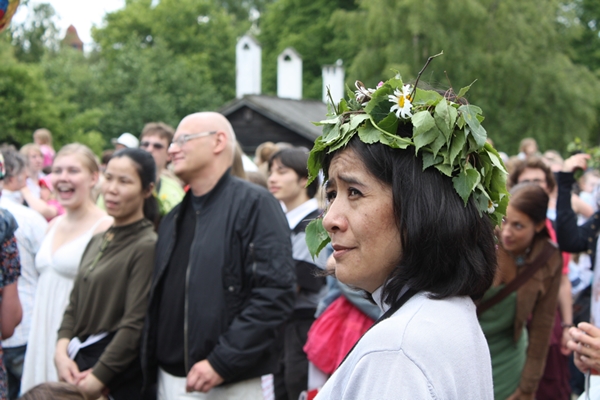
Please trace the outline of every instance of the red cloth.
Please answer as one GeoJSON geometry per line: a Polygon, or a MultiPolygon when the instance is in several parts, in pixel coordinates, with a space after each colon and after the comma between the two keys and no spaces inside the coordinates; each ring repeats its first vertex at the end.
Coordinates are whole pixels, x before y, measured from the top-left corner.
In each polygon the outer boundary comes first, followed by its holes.
{"type": "Polygon", "coordinates": [[[308,333],[308,339],[303,349],[309,361],[322,371],[328,374],[332,374],[355,344],[369,328],[373,325],[374,321],[347,300],[344,296],[339,296],[313,324],[308,333]]]}
{"type": "MultiPolygon", "coordinates": [[[[564,275],[568,275],[569,271],[570,254],[566,252],[562,252],[563,262],[562,274],[564,275]]],[[[546,219],[546,227],[549,233],[551,239],[554,243],[558,243],[556,233],[552,225],[552,222],[548,219],[546,219]]]]}

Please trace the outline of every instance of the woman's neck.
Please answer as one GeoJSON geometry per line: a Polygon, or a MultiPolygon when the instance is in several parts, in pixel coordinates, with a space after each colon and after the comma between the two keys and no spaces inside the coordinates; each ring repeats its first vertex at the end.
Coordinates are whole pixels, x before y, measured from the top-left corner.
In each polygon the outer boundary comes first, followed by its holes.
{"type": "Polygon", "coordinates": [[[123,218],[113,217],[114,219],[113,226],[115,227],[128,225],[139,221],[144,218],[143,210],[138,210],[137,212],[128,216],[123,218]]]}
{"type": "Polygon", "coordinates": [[[97,207],[91,200],[86,200],[79,207],[74,207],[66,208],[66,212],[65,217],[67,221],[71,221],[75,222],[80,221],[86,218],[86,216],[95,211],[97,207]]]}

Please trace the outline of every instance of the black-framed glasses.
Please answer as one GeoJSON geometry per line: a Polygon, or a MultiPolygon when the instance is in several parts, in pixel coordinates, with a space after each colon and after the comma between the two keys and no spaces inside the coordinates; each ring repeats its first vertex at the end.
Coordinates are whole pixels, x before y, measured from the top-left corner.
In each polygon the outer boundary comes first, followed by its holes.
{"type": "Polygon", "coordinates": [[[169,147],[170,148],[172,148],[174,144],[181,148],[183,146],[189,141],[195,139],[212,135],[213,134],[217,133],[217,131],[207,131],[205,132],[189,134],[183,134],[181,135],[177,138],[173,140],[169,147]]]}
{"type": "Polygon", "coordinates": [[[165,145],[161,143],[156,142],[152,143],[147,141],[144,141],[140,143],[140,147],[143,148],[153,147],[156,150],[161,150],[165,148],[165,145]]]}

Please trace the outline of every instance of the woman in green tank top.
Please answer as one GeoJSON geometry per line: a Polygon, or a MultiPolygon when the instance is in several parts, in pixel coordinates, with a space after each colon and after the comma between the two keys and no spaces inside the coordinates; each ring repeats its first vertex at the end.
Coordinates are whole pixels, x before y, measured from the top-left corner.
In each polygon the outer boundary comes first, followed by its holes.
{"type": "MultiPolygon", "coordinates": [[[[523,284],[496,304],[479,315],[479,320],[487,340],[491,352],[494,386],[495,400],[517,400],[534,399],[539,380],[543,373],[552,328],[556,309],[561,275],[562,260],[560,251],[556,247],[549,259],[523,284]],[[525,327],[529,320],[529,333],[525,327]]],[[[520,184],[511,189],[511,198],[501,230],[498,234],[498,269],[493,285],[485,294],[480,305],[493,298],[499,291],[527,269],[540,254],[550,239],[546,226],[546,216],[548,197],[544,190],[534,184],[520,184]]]]}

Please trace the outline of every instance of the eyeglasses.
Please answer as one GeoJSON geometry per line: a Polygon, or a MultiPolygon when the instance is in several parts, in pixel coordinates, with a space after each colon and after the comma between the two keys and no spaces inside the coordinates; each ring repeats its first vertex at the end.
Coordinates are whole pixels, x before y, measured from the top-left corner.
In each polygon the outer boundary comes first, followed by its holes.
{"type": "Polygon", "coordinates": [[[539,185],[540,184],[545,183],[545,180],[541,179],[533,179],[531,180],[524,180],[517,182],[520,184],[529,184],[531,183],[539,185]]]}
{"type": "Polygon", "coordinates": [[[173,148],[174,145],[176,145],[180,148],[185,145],[188,141],[199,138],[209,136],[213,134],[217,133],[217,131],[209,131],[205,132],[190,134],[185,134],[181,135],[176,139],[173,140],[169,147],[169,149],[173,148]]]}
{"type": "Polygon", "coordinates": [[[145,148],[152,147],[156,150],[160,150],[166,147],[161,143],[152,143],[147,141],[143,141],[140,145],[141,148],[145,148]]]}

